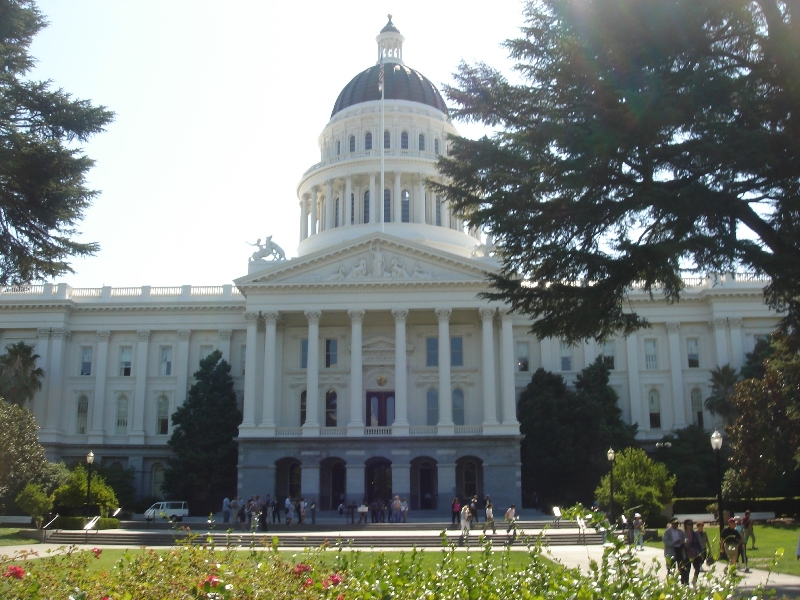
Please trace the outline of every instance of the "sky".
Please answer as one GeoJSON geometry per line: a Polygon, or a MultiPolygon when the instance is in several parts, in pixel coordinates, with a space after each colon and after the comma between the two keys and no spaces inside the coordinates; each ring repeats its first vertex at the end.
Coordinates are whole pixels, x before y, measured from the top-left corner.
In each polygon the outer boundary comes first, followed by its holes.
{"type": "MultiPolygon", "coordinates": [[[[247,274],[247,261],[254,249],[246,245],[271,234],[289,258],[296,255],[300,217],[296,187],[303,173],[320,159],[318,140],[340,90],[356,75],[377,61],[376,37],[390,14],[404,38],[403,59],[439,87],[451,81],[460,61],[483,61],[508,73],[512,64],[500,43],[518,35],[523,21],[521,0],[443,2],[439,0],[347,0],[336,3],[259,0],[37,0],[50,25],[34,39],[30,53],[39,61],[29,78],[49,81],[76,97],[104,105],[116,113],[115,121],[82,147],[96,163],[87,176],[88,186],[99,192],[80,225],[80,240],[100,243],[96,256],[72,260],[74,272],[57,279],[74,287],[221,285],[247,274]]],[[[479,126],[454,122],[463,136],[478,137],[484,132],[479,126]]]]}

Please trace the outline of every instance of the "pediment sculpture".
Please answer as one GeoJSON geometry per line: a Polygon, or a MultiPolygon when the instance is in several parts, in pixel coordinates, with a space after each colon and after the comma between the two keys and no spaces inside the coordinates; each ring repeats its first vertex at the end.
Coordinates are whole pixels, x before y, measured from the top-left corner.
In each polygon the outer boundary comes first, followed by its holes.
{"type": "Polygon", "coordinates": [[[281,261],[286,260],[284,251],[276,242],[272,241],[272,237],[270,234],[262,245],[260,237],[254,245],[246,241],[248,245],[258,248],[253,252],[249,261],[251,262],[268,259],[271,259],[275,261],[281,261]]]}

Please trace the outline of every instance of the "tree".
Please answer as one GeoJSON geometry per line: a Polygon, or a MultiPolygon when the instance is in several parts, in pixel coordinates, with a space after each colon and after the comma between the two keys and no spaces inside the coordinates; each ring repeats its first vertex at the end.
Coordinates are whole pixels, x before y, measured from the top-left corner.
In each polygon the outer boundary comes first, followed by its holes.
{"type": "Polygon", "coordinates": [[[722,416],[728,426],[732,425],[738,413],[731,400],[736,385],[739,380],[739,376],[735,368],[728,365],[720,366],[716,367],[710,371],[711,394],[704,402],[705,407],[711,414],[722,416]]]}
{"type": "Polygon", "coordinates": [[[93,106],[88,100],[75,99],[62,89],[52,90],[49,82],[24,80],[36,61],[27,53],[33,38],[47,23],[32,0],[0,0],[0,285],[30,282],[73,272],[68,261],[72,257],[90,255],[98,250],[97,244],[78,242],[72,239],[77,233],[75,227],[97,193],[86,187],[85,176],[94,162],[82,153],[78,144],[101,132],[114,116],[104,106],[93,106]]]}
{"type": "Polygon", "coordinates": [[[25,408],[0,400],[0,503],[14,498],[24,485],[33,479],[41,472],[46,461],[44,449],[38,442],[36,431],[38,427],[32,414],[25,408]]]}
{"type": "MultiPolygon", "coordinates": [[[[709,433],[697,425],[691,425],[664,436],[661,441],[672,445],[657,448],[653,456],[654,460],[665,464],[669,472],[675,475],[676,479],[674,493],[676,497],[688,497],[715,496],[717,492],[717,480],[716,457],[711,447],[709,433]]],[[[729,445],[725,444],[722,451],[725,458],[729,453],[729,445]]]]}
{"type": "Polygon", "coordinates": [[[523,484],[523,498],[530,498],[535,490],[544,503],[570,505],[577,501],[591,501],[593,490],[602,474],[608,471],[607,451],[610,446],[619,449],[635,444],[636,427],[623,423],[615,392],[608,385],[608,371],[602,361],[598,360],[578,374],[575,392],[569,390],[562,376],[540,369],[535,372],[530,383],[520,396],[518,406],[520,429],[525,436],[521,448],[523,484]]]}
{"type": "Polygon", "coordinates": [[[36,392],[41,389],[44,372],[41,368],[36,366],[36,361],[41,357],[34,353],[34,348],[21,340],[15,344],[8,346],[6,354],[0,356],[0,397],[10,403],[22,406],[28,401],[32,400],[36,392]]]}
{"type": "MultiPolygon", "coordinates": [[[[87,503],[88,472],[82,464],[77,464],[66,483],[54,491],[53,496],[54,505],[59,509],[66,508],[77,514],[87,503]]],[[[90,504],[99,506],[102,515],[106,516],[111,511],[119,507],[119,502],[112,488],[108,486],[100,474],[92,472],[90,504]]]]}
{"type": "Polygon", "coordinates": [[[573,341],[633,331],[647,322],[630,310],[627,296],[634,287],[674,302],[681,297],[683,271],[720,273],[745,268],[771,277],[764,296],[771,307],[787,312],[782,324],[797,331],[800,314],[800,118],[800,11],[796,3],[772,0],[528,0],[522,37],[505,42],[521,83],[515,83],[485,64],[462,64],[446,94],[455,105],[453,117],[492,126],[497,132],[474,141],[456,136],[438,165],[447,182],[429,186],[446,197],[457,212],[493,237],[502,266],[487,297],[502,300],[534,319],[532,329],[540,338],[553,336],[573,341]]]}
{"type": "Polygon", "coordinates": [[[39,528],[42,523],[42,517],[53,509],[53,500],[44,490],[41,486],[29,482],[16,497],[15,502],[21,509],[32,517],[39,528]]]}
{"type": "Polygon", "coordinates": [[[223,498],[237,488],[237,466],[238,456],[236,439],[242,415],[237,407],[230,365],[222,359],[222,353],[217,350],[200,361],[200,368],[194,375],[196,381],[190,389],[184,404],[178,408],[172,416],[174,430],[169,442],[173,455],[165,472],[163,488],[170,498],[189,500],[193,513],[202,514],[218,510],[223,498]]]}
{"type": "MultiPolygon", "coordinates": [[[[614,504],[622,506],[625,510],[637,507],[645,519],[659,514],[666,504],[672,501],[676,477],[670,474],[666,466],[649,458],[644,450],[637,448],[627,448],[616,454],[614,470],[614,504]]],[[[595,496],[601,504],[610,504],[610,473],[603,476],[595,492],[595,496]]]]}

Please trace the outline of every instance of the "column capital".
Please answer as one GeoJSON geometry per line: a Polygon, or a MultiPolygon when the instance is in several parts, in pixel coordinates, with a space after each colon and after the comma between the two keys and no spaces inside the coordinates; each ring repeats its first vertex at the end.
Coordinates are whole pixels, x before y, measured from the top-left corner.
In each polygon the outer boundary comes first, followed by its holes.
{"type": "Polygon", "coordinates": [[[362,322],[366,311],[362,309],[356,309],[354,310],[348,310],[348,316],[352,322],[362,322]]]}
{"type": "Polygon", "coordinates": [[[38,337],[42,338],[43,337],[49,337],[51,332],[51,328],[38,328],[37,333],[38,337]]]}
{"type": "Polygon", "coordinates": [[[191,330],[177,330],[177,333],[179,340],[189,340],[191,334],[191,330]]]}
{"type": "Polygon", "coordinates": [[[54,328],[51,330],[51,334],[54,339],[62,338],[67,339],[70,337],[71,333],[70,331],[64,328],[54,328]]]}
{"type": "Polygon", "coordinates": [[[219,338],[222,340],[228,340],[231,338],[232,334],[232,330],[228,329],[220,329],[219,332],[219,338]]]}
{"type": "Polygon", "coordinates": [[[105,330],[98,330],[96,333],[99,342],[106,342],[110,339],[111,331],[105,330]]]}
{"type": "Polygon", "coordinates": [[[276,323],[279,317],[279,313],[276,311],[272,311],[263,313],[263,314],[265,322],[269,322],[276,323]]]}
{"type": "Polygon", "coordinates": [[[257,324],[258,319],[258,315],[259,316],[257,312],[245,312],[244,317],[248,325],[253,324],[257,324]]]}
{"type": "Polygon", "coordinates": [[[678,322],[666,322],[665,325],[668,331],[671,332],[678,332],[680,329],[680,323],[678,322]]]}
{"type": "Polygon", "coordinates": [[[138,330],[137,333],[138,340],[141,342],[148,341],[150,336],[151,332],[150,330],[138,330]]]}
{"type": "Polygon", "coordinates": [[[496,313],[496,308],[481,307],[478,311],[482,319],[482,320],[486,320],[493,319],[496,313]]]}
{"type": "Polygon", "coordinates": [[[740,318],[728,318],[727,320],[729,325],[732,327],[741,327],[742,323],[742,319],[740,318]]]}
{"type": "Polygon", "coordinates": [[[435,312],[439,321],[448,321],[452,313],[452,309],[445,308],[443,309],[436,309],[435,312]]]}
{"type": "Polygon", "coordinates": [[[322,312],[320,311],[304,311],[304,314],[309,322],[309,323],[313,321],[319,321],[321,317],[322,312]]]}
{"type": "Polygon", "coordinates": [[[724,329],[727,324],[727,318],[716,318],[709,322],[709,330],[713,332],[717,329],[724,329]]]}
{"type": "Polygon", "coordinates": [[[404,321],[407,317],[409,313],[409,309],[393,309],[391,312],[396,322],[397,321],[404,321]]]}

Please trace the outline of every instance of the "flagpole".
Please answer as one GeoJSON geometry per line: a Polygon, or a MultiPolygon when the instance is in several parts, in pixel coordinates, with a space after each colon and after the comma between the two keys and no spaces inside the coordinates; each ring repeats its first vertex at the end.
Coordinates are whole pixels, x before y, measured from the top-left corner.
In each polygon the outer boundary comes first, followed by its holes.
{"type": "Polygon", "coordinates": [[[381,104],[381,123],[380,146],[381,150],[380,154],[381,160],[381,181],[379,197],[379,212],[381,215],[381,232],[384,232],[384,223],[386,219],[384,193],[385,195],[385,161],[384,157],[385,145],[385,113],[384,108],[385,92],[384,71],[383,52],[381,55],[380,78],[381,104]]]}

